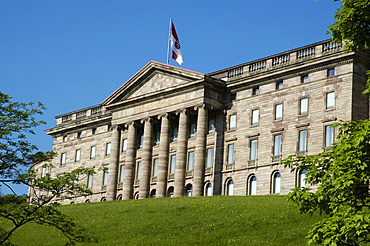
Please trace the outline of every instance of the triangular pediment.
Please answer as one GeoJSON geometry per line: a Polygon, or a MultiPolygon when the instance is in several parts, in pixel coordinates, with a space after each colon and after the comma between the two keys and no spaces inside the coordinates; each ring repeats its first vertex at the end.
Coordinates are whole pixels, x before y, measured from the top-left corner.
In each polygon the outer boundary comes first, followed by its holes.
{"type": "Polygon", "coordinates": [[[188,83],[204,78],[204,74],[168,65],[156,62],[151,61],[132,77],[127,81],[107,98],[103,101],[102,105],[108,105],[127,100],[133,100],[136,98],[141,98],[147,95],[151,95],[154,93],[159,93],[164,92],[188,83]]]}

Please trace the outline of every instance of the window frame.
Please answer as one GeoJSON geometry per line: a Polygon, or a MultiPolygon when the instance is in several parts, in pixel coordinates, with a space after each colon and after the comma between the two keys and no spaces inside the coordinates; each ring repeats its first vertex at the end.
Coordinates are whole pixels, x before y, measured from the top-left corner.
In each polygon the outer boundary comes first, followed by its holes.
{"type": "Polygon", "coordinates": [[[297,152],[307,152],[308,142],[308,130],[306,129],[300,129],[298,132],[298,141],[297,152]],[[302,137],[301,133],[302,133],[305,132],[303,141],[302,142],[302,137]],[[303,147],[302,145],[303,143],[303,147]]]}
{"type": "Polygon", "coordinates": [[[235,143],[229,143],[227,146],[227,164],[235,164],[235,143]],[[231,149],[231,145],[232,147],[232,152],[231,149]]]}
{"type": "Polygon", "coordinates": [[[277,103],[276,105],[275,103],[274,110],[274,121],[282,121],[283,119],[283,103],[277,103]],[[278,114],[278,113],[280,113],[280,118],[278,114]]]}
{"type": "Polygon", "coordinates": [[[125,164],[121,164],[123,165],[120,165],[119,174],[119,179],[118,177],[119,183],[124,183],[125,169],[125,164]]]}
{"type": "Polygon", "coordinates": [[[75,162],[80,162],[81,158],[81,149],[77,149],[75,152],[75,162]]]}
{"type": "Polygon", "coordinates": [[[206,153],[206,168],[212,168],[213,166],[214,150],[214,148],[207,148],[206,153]],[[210,164],[212,165],[209,165],[210,164]]]}
{"type": "Polygon", "coordinates": [[[252,90],[252,94],[253,96],[260,95],[260,88],[258,85],[257,87],[253,87],[252,90]]]}
{"type": "Polygon", "coordinates": [[[66,164],[67,158],[67,154],[68,153],[64,152],[62,153],[61,154],[60,165],[63,166],[67,165],[66,164]]]}
{"type": "Polygon", "coordinates": [[[330,110],[335,109],[335,91],[331,91],[326,93],[325,100],[326,110],[330,110]]]}
{"type": "Polygon", "coordinates": [[[334,68],[330,68],[328,69],[327,70],[327,77],[330,78],[336,76],[336,69],[334,68]]]}
{"type": "Polygon", "coordinates": [[[257,109],[252,109],[251,112],[251,126],[258,126],[260,121],[260,112],[259,108],[255,108],[257,109]],[[255,116],[255,112],[257,112],[257,116],[256,114],[255,116]],[[256,118],[254,117],[256,116],[256,118]]]}
{"type": "Polygon", "coordinates": [[[176,168],[177,156],[175,155],[171,155],[170,158],[169,173],[170,174],[175,174],[176,170],[176,168]]]}
{"type": "Polygon", "coordinates": [[[277,134],[273,135],[273,156],[281,156],[282,154],[282,134],[277,134]],[[280,140],[277,143],[278,136],[280,140]]]}
{"type": "Polygon", "coordinates": [[[96,146],[91,146],[90,149],[90,158],[91,160],[96,158],[96,146]]]}
{"type": "Polygon", "coordinates": [[[254,139],[250,139],[249,144],[249,160],[258,160],[258,139],[256,138],[254,139]]]}
{"type": "Polygon", "coordinates": [[[282,81],[278,81],[277,83],[276,81],[275,88],[276,90],[280,90],[284,88],[284,82],[282,81]]]}
{"type": "Polygon", "coordinates": [[[122,152],[126,152],[127,150],[128,139],[127,138],[123,138],[125,139],[122,139],[122,152]]]}
{"type": "Polygon", "coordinates": [[[229,120],[229,130],[236,130],[237,126],[237,114],[235,113],[231,114],[230,113],[229,120]]]}
{"type": "Polygon", "coordinates": [[[303,75],[301,75],[300,80],[301,84],[308,83],[309,81],[309,75],[307,74],[303,75]]]}
{"type": "Polygon", "coordinates": [[[332,127],[333,124],[329,124],[331,125],[325,125],[324,128],[324,148],[328,148],[331,147],[335,140],[335,128],[332,127]],[[330,141],[328,141],[328,138],[330,138],[330,141]],[[330,137],[329,135],[330,133],[330,137]]]}
{"type": "Polygon", "coordinates": [[[156,177],[158,176],[158,172],[159,158],[154,158],[153,161],[152,173],[152,177],[156,177]]]}
{"type": "Polygon", "coordinates": [[[107,144],[106,142],[105,155],[107,157],[109,157],[111,153],[111,150],[112,144],[113,143],[109,142],[107,144]]]}
{"type": "Polygon", "coordinates": [[[188,154],[187,167],[187,171],[192,171],[194,170],[195,158],[195,152],[193,151],[189,151],[188,154]]]}
{"type": "Polygon", "coordinates": [[[307,97],[303,97],[299,99],[299,116],[307,116],[309,113],[309,98],[307,97]],[[304,113],[303,109],[304,109],[302,105],[303,105],[307,106],[305,107],[306,111],[304,113]],[[306,103],[305,104],[301,102],[306,101],[306,103]]]}

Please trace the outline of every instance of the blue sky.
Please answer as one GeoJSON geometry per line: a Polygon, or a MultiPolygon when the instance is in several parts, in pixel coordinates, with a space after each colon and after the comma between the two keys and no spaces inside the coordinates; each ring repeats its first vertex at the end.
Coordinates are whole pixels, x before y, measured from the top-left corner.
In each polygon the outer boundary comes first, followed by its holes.
{"type": "MultiPolygon", "coordinates": [[[[330,0],[196,0],[173,1],[110,0],[0,0],[0,90],[11,96],[17,101],[42,101],[48,109],[40,119],[45,120],[48,125],[37,128],[37,135],[29,138],[43,150],[51,150],[52,138],[42,131],[54,127],[56,115],[65,113],[100,103],[148,62],[153,60],[165,63],[166,59],[169,19],[173,18],[182,47],[184,61],[183,68],[205,73],[211,72],[330,38],[325,32],[334,21],[333,15],[341,3],[330,0]]],[[[178,66],[176,62],[171,59],[170,64],[178,66]]],[[[26,193],[24,187],[17,190],[26,193]]]]}

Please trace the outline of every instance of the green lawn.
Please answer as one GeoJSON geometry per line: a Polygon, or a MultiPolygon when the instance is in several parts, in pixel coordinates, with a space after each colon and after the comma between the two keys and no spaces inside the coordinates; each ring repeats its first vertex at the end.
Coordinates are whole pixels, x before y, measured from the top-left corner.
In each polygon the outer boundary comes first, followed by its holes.
{"type": "MultiPolygon", "coordinates": [[[[119,201],[68,205],[59,207],[62,211],[75,218],[93,234],[99,240],[98,245],[226,245],[306,245],[305,237],[312,224],[322,218],[320,215],[300,215],[296,207],[286,201],[286,196],[261,196],[235,197],[217,196],[213,197],[186,197],[119,201]]],[[[63,245],[65,240],[56,230],[31,224],[20,229],[14,234],[13,242],[20,246],[25,245],[29,246],[54,245],[63,245]]]]}

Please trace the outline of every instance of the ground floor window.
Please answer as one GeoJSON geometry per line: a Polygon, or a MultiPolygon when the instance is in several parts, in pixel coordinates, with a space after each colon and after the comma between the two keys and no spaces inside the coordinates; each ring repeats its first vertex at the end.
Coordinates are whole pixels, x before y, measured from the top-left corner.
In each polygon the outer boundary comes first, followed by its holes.
{"type": "Polygon", "coordinates": [[[231,179],[227,181],[226,192],[227,195],[229,196],[233,196],[234,194],[234,181],[231,179]]]}

